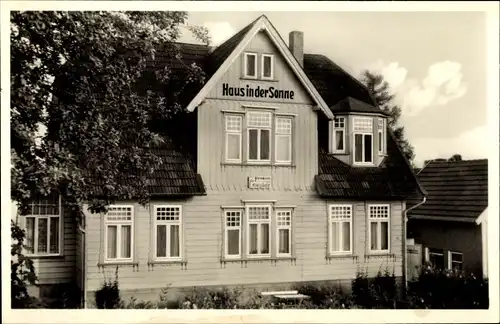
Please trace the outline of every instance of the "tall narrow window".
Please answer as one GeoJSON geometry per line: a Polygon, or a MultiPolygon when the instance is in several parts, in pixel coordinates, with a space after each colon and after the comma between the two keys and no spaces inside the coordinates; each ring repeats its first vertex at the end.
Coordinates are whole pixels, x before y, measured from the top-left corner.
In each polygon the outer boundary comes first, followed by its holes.
{"type": "Polygon", "coordinates": [[[241,230],[242,212],[239,210],[225,210],[225,253],[226,257],[231,258],[241,257],[241,230]]]}
{"type": "Polygon", "coordinates": [[[61,201],[59,195],[51,195],[49,196],[36,198],[31,204],[31,213],[25,216],[25,224],[26,236],[25,247],[27,255],[56,255],[60,253],[60,240],[62,236],[61,207],[61,201]]]}
{"type": "Polygon", "coordinates": [[[334,152],[344,152],[345,150],[345,117],[335,117],[334,122],[334,129],[333,133],[334,139],[334,152]]]}
{"type": "Polygon", "coordinates": [[[370,251],[375,252],[385,252],[389,251],[390,234],[389,219],[390,212],[389,211],[389,205],[368,205],[369,213],[368,217],[369,221],[369,233],[370,251]]]}
{"type": "Polygon", "coordinates": [[[257,78],[257,54],[255,53],[244,53],[244,76],[248,78],[257,78]]]}
{"type": "Polygon", "coordinates": [[[248,221],[247,236],[247,247],[249,256],[262,256],[270,254],[270,228],[271,220],[270,216],[271,208],[270,206],[247,206],[247,217],[248,221]]]}
{"type": "Polygon", "coordinates": [[[385,136],[385,120],[381,118],[378,118],[378,151],[381,155],[382,154],[385,152],[385,141],[386,143],[385,136]]]}
{"type": "Polygon", "coordinates": [[[115,205],[111,205],[105,217],[105,229],[106,261],[128,261],[132,260],[133,234],[133,206],[115,205]]]}
{"type": "Polygon", "coordinates": [[[291,235],[292,209],[282,209],[276,211],[276,240],[277,256],[291,256],[291,235]]]}
{"type": "Polygon", "coordinates": [[[271,123],[272,117],[270,112],[249,112],[247,116],[248,145],[248,161],[253,162],[270,162],[270,148],[271,138],[270,134],[271,130],[271,123]]]}
{"type": "Polygon", "coordinates": [[[363,118],[359,117],[354,119],[354,163],[373,163],[373,118],[363,118]]]}
{"type": "Polygon", "coordinates": [[[448,251],[448,269],[459,270],[459,271],[463,270],[463,254],[459,252],[448,251]]]}
{"type": "Polygon", "coordinates": [[[273,55],[269,54],[263,54],[262,57],[262,76],[261,74],[262,79],[273,79],[274,68],[273,63],[273,55]]]}
{"type": "Polygon", "coordinates": [[[292,157],[292,119],[290,118],[276,117],[275,144],[276,156],[275,158],[277,163],[283,163],[287,164],[291,163],[292,157]]]}
{"type": "Polygon", "coordinates": [[[173,205],[160,205],[155,207],[155,240],[156,242],[155,246],[156,250],[155,256],[157,260],[181,260],[182,242],[182,210],[181,206],[173,205]]]}
{"type": "Polygon", "coordinates": [[[329,212],[329,238],[330,254],[345,254],[352,253],[352,205],[331,205],[329,212]]]}
{"type": "Polygon", "coordinates": [[[242,116],[227,115],[225,118],[226,144],[226,162],[241,162],[241,158],[242,126],[242,116]]]}

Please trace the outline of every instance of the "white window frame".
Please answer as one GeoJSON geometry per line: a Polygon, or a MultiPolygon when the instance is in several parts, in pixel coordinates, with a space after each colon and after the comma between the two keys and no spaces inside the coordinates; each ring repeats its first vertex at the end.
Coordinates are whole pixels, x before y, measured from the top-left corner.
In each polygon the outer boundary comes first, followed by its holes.
{"type": "Polygon", "coordinates": [[[32,257],[41,256],[60,256],[62,253],[63,237],[64,223],[64,219],[62,211],[62,199],[60,195],[58,197],[58,215],[39,215],[34,213],[34,209],[35,205],[41,205],[38,199],[31,202],[31,213],[23,216],[24,220],[24,230],[27,231],[27,218],[33,218],[34,220],[33,230],[34,232],[33,253],[31,253],[24,248],[23,249],[24,253],[28,256],[32,257]],[[38,244],[39,232],[38,228],[40,219],[47,219],[47,252],[38,252],[38,244]],[[50,227],[52,218],[59,218],[58,247],[58,251],[50,253],[50,227]]]}
{"type": "Polygon", "coordinates": [[[275,213],[276,230],[275,233],[275,241],[276,257],[292,257],[292,232],[293,212],[293,208],[286,208],[280,207],[282,208],[276,208],[275,213]],[[288,249],[289,253],[279,253],[279,237],[280,239],[279,233],[280,230],[289,230],[289,236],[288,249]],[[280,224],[279,217],[289,217],[289,224],[280,224]],[[289,216],[283,215],[278,215],[281,213],[289,213],[289,216]]]}
{"type": "Polygon", "coordinates": [[[448,268],[449,270],[453,270],[453,263],[460,263],[462,266],[462,271],[463,269],[463,253],[454,251],[448,251],[448,268]],[[459,261],[453,261],[452,258],[453,254],[457,254],[462,256],[462,261],[458,262],[459,261]]]}
{"type": "MultiPolygon", "coordinates": [[[[351,204],[329,204],[328,207],[328,242],[329,248],[328,248],[330,255],[348,255],[353,253],[353,227],[352,223],[353,215],[353,208],[351,204]],[[332,238],[333,230],[332,223],[334,222],[340,224],[347,222],[349,223],[350,241],[350,249],[347,251],[336,251],[332,250],[333,246],[332,238]],[[350,218],[332,218],[332,212],[334,208],[346,208],[346,206],[349,210],[350,218]]],[[[343,241],[343,235],[342,226],[341,227],[339,239],[339,247],[343,241]]]]}
{"type": "Polygon", "coordinates": [[[292,162],[292,158],[293,154],[292,150],[293,122],[293,118],[291,117],[275,116],[275,136],[274,140],[275,144],[275,163],[278,164],[291,164],[292,162]],[[286,160],[279,160],[278,157],[278,138],[280,137],[288,137],[289,154],[289,158],[286,160]],[[280,119],[284,120],[288,120],[290,123],[290,130],[287,134],[287,132],[279,132],[277,126],[280,119]]]}
{"type": "Polygon", "coordinates": [[[244,219],[243,210],[241,209],[232,209],[228,208],[223,210],[224,216],[224,255],[225,259],[237,259],[241,258],[242,254],[242,223],[244,219]],[[231,255],[228,253],[229,249],[229,238],[228,231],[237,229],[239,232],[238,239],[239,244],[238,255],[231,255]],[[239,214],[239,226],[228,226],[228,217],[232,217],[227,214],[234,212],[239,214]]]}
{"type": "Polygon", "coordinates": [[[333,128],[332,137],[333,139],[332,152],[337,153],[344,153],[346,149],[346,141],[345,143],[346,137],[346,117],[335,117],[333,121],[333,128]],[[342,131],[342,137],[343,137],[342,141],[343,145],[343,149],[338,151],[336,143],[336,132],[338,131],[342,131]],[[337,120],[339,125],[342,123],[344,125],[342,126],[337,126],[337,120]]]}
{"type": "Polygon", "coordinates": [[[369,252],[374,254],[381,253],[389,253],[391,250],[391,209],[389,204],[370,204],[367,206],[368,220],[368,227],[367,225],[368,233],[368,242],[369,252]],[[387,218],[377,218],[371,216],[371,207],[387,207],[387,218]],[[381,249],[382,240],[381,233],[381,222],[387,222],[387,240],[388,244],[387,245],[387,249],[381,249]],[[377,249],[371,249],[371,223],[377,223],[377,249]]]}
{"type": "Polygon", "coordinates": [[[271,162],[272,148],[272,130],[273,114],[270,112],[266,112],[248,111],[246,115],[247,123],[247,163],[253,163],[257,164],[262,163],[266,164],[271,162]],[[269,130],[269,159],[260,159],[261,153],[261,138],[262,130],[269,130]],[[268,114],[270,122],[268,126],[250,126],[250,115],[255,113],[256,114],[268,114]],[[250,159],[250,130],[257,130],[257,159],[250,159]]]}
{"type": "Polygon", "coordinates": [[[181,205],[161,204],[163,205],[155,205],[154,208],[154,254],[153,256],[155,261],[181,261],[183,256],[183,250],[184,246],[183,241],[183,218],[182,216],[183,210],[181,205]],[[165,225],[167,238],[166,243],[166,257],[157,257],[157,227],[160,225],[165,225]],[[173,224],[179,226],[179,256],[171,257],[170,254],[170,229],[173,224]],[[179,208],[179,220],[157,220],[157,213],[159,208],[179,208]]]}
{"type": "Polygon", "coordinates": [[[373,122],[373,118],[369,117],[353,117],[353,127],[352,150],[353,154],[352,158],[355,165],[374,165],[374,145],[373,122]],[[362,161],[356,161],[356,135],[362,135],[362,161]],[[371,138],[371,162],[366,162],[365,149],[365,136],[370,134],[371,138]],[[370,120],[371,126],[371,130],[356,130],[356,121],[360,121],[363,120],[370,120]]]}
{"type": "Polygon", "coordinates": [[[258,68],[257,70],[258,64],[258,57],[257,53],[245,52],[244,55],[244,77],[246,78],[257,79],[258,73],[258,68]],[[254,63],[255,61],[254,72],[255,70],[255,75],[249,75],[247,74],[248,68],[247,70],[248,61],[247,57],[249,56],[254,56],[255,58],[254,63]]]}
{"type": "Polygon", "coordinates": [[[386,148],[386,135],[385,137],[386,130],[385,132],[386,127],[385,126],[386,122],[384,118],[378,118],[377,122],[378,134],[377,132],[378,138],[378,153],[381,154],[385,154],[386,148]]]}
{"type": "Polygon", "coordinates": [[[246,251],[247,257],[252,258],[266,258],[271,257],[272,227],[272,206],[268,204],[253,204],[245,206],[246,230],[246,251]],[[268,253],[264,254],[263,253],[251,254],[250,251],[250,224],[257,224],[257,248],[259,251],[261,244],[262,237],[261,230],[262,224],[268,224],[269,228],[269,248],[268,253]],[[268,208],[268,219],[251,220],[250,217],[249,209],[255,207],[268,208]]]}
{"type": "Polygon", "coordinates": [[[133,261],[134,255],[134,218],[135,214],[133,205],[110,205],[108,208],[108,212],[103,215],[104,217],[104,262],[129,262],[133,261]],[[131,253],[129,258],[123,258],[119,257],[121,249],[121,226],[127,226],[130,225],[131,236],[130,241],[130,249],[131,253]],[[116,258],[108,258],[108,227],[109,225],[117,227],[117,231],[116,258]],[[114,208],[130,208],[131,216],[131,220],[108,220],[109,210],[114,208]]]}
{"type": "Polygon", "coordinates": [[[226,162],[239,163],[241,163],[242,159],[242,142],[243,120],[243,116],[240,115],[228,114],[224,116],[225,132],[225,158],[226,162]],[[233,159],[229,158],[228,154],[228,150],[229,136],[239,136],[239,159],[233,159]],[[228,127],[228,122],[230,118],[234,118],[239,119],[240,127],[239,131],[235,130],[229,130],[228,127]]]}
{"type": "Polygon", "coordinates": [[[274,55],[270,54],[262,54],[261,59],[261,79],[266,80],[272,80],[274,77],[274,55]],[[264,61],[266,57],[269,57],[271,61],[270,68],[271,69],[270,74],[268,77],[264,76],[264,61]]]}

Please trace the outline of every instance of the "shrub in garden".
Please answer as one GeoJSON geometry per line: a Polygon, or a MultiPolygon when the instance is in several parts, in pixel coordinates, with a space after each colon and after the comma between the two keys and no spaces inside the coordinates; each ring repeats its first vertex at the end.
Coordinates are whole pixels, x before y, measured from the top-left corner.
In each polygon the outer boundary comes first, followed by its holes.
{"type": "Polygon", "coordinates": [[[101,288],[95,292],[95,297],[96,307],[99,309],[110,309],[121,308],[123,304],[120,295],[119,287],[118,282],[118,267],[116,267],[115,276],[115,280],[107,279],[105,277],[103,284],[101,288]]]}
{"type": "Polygon", "coordinates": [[[295,286],[295,289],[301,294],[309,296],[309,299],[304,300],[301,304],[299,308],[309,308],[332,309],[337,309],[350,308],[354,305],[350,295],[343,293],[341,289],[332,283],[316,284],[307,283],[305,284],[300,284],[295,286]]]}

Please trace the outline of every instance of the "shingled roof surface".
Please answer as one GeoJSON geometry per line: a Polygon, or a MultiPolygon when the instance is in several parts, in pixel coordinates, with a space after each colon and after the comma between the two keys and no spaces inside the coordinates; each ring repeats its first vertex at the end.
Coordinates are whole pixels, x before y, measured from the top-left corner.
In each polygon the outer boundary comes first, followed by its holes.
{"type": "MultiPolygon", "coordinates": [[[[408,213],[409,218],[422,218],[446,220],[469,221],[474,221],[488,207],[488,162],[486,158],[479,160],[449,161],[431,161],[423,168],[417,176],[428,194],[426,202],[408,213]]],[[[415,205],[412,201],[409,206],[415,205]]]]}
{"type": "Polygon", "coordinates": [[[342,100],[336,104],[330,107],[331,111],[335,113],[343,113],[343,112],[347,113],[351,112],[370,113],[376,113],[386,115],[381,109],[371,104],[368,104],[362,101],[349,97],[347,98],[342,100]]]}
{"type": "Polygon", "coordinates": [[[400,152],[392,135],[388,137],[387,150],[388,154],[382,162],[379,167],[353,167],[339,160],[324,150],[320,150],[319,155],[319,173],[315,179],[316,187],[320,196],[332,198],[358,198],[362,197],[368,199],[402,199],[413,196],[420,196],[421,194],[418,190],[414,176],[400,152]]]}

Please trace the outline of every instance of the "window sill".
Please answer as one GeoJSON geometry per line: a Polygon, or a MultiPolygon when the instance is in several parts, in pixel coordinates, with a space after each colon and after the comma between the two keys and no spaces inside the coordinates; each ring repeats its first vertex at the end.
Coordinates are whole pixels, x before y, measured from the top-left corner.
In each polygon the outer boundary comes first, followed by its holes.
{"type": "Polygon", "coordinates": [[[221,165],[224,166],[231,166],[252,167],[279,167],[296,168],[296,164],[276,163],[268,163],[270,162],[262,163],[258,163],[238,162],[222,162],[221,165]]]}
{"type": "Polygon", "coordinates": [[[148,261],[148,265],[165,265],[176,264],[180,264],[182,265],[187,264],[187,261],[185,260],[150,260],[152,261],[148,261]]]}
{"type": "Polygon", "coordinates": [[[369,254],[365,255],[365,259],[376,258],[396,258],[396,256],[394,253],[386,252],[369,252],[369,254]]]}
{"type": "Polygon", "coordinates": [[[241,77],[240,80],[247,81],[255,81],[272,82],[278,82],[279,80],[272,78],[273,79],[268,79],[260,77],[252,77],[244,76],[246,77],[241,77]]]}
{"type": "Polygon", "coordinates": [[[64,255],[62,254],[25,254],[26,257],[32,259],[53,259],[64,258],[64,255]]]}
{"type": "Polygon", "coordinates": [[[292,256],[274,257],[266,257],[262,256],[264,257],[255,257],[235,258],[223,258],[221,259],[221,263],[235,263],[239,262],[243,263],[250,262],[263,262],[267,261],[271,262],[284,261],[295,261],[296,257],[292,256]]]}
{"type": "Polygon", "coordinates": [[[334,151],[329,154],[336,155],[350,155],[350,153],[345,151],[334,151]]]}
{"type": "Polygon", "coordinates": [[[333,259],[358,259],[358,256],[350,253],[348,254],[342,254],[338,253],[340,254],[327,254],[326,258],[330,260],[333,259]]]}
{"type": "Polygon", "coordinates": [[[97,266],[100,267],[120,266],[124,266],[128,267],[132,266],[133,267],[138,267],[139,263],[138,262],[130,261],[106,261],[104,262],[98,262],[97,266]]]}

